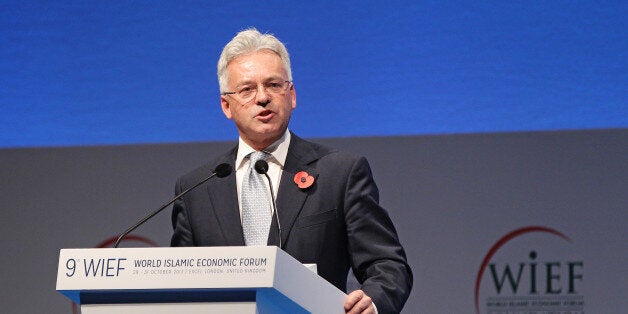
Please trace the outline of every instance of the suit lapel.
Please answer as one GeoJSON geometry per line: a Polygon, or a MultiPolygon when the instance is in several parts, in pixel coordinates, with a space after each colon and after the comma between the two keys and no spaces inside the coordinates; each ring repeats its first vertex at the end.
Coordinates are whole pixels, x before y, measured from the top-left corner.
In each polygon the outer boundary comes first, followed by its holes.
{"type": "Polygon", "coordinates": [[[234,246],[240,246],[244,245],[244,240],[242,228],[237,197],[236,179],[234,163],[237,151],[237,146],[222,158],[218,163],[228,163],[234,169],[230,175],[224,178],[216,180],[212,180],[207,189],[210,196],[211,206],[222,232],[225,241],[225,245],[234,246]]]}
{"type": "MultiPolygon", "coordinates": [[[[309,143],[292,134],[292,137],[281,179],[276,202],[282,229],[282,243],[286,243],[293,226],[311,190],[309,189],[300,189],[294,182],[294,178],[295,174],[301,171],[306,171],[310,175],[317,177],[315,170],[310,164],[319,158],[319,156],[309,143]]],[[[277,243],[273,240],[277,238],[272,231],[270,235],[272,245],[277,243]]]]}

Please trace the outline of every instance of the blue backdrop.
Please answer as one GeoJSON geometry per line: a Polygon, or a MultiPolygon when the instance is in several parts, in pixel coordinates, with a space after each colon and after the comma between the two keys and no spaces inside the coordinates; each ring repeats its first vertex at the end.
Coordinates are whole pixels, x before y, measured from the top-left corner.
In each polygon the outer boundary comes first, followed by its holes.
{"type": "Polygon", "coordinates": [[[377,136],[508,131],[613,128],[628,128],[627,85],[628,5],[626,1],[587,2],[583,1],[418,1],[318,1],[309,4],[284,1],[237,1],[222,2],[152,1],[0,1],[0,147],[87,145],[234,140],[237,135],[231,121],[226,120],[220,111],[215,65],[222,47],[238,31],[250,26],[273,33],[286,43],[291,54],[298,101],[291,128],[303,137],[377,136]]]}

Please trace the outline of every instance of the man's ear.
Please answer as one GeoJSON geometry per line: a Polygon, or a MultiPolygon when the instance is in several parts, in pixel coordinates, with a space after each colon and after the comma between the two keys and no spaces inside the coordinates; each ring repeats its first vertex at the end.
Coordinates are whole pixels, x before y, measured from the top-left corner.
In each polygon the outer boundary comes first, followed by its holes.
{"type": "Polygon", "coordinates": [[[293,83],[292,85],[291,83],[290,91],[291,93],[292,109],[295,109],[296,107],[296,90],[293,83]]]}
{"type": "Polygon", "coordinates": [[[232,117],[230,105],[228,101],[227,100],[225,95],[221,95],[220,99],[221,103],[221,108],[224,114],[228,119],[232,119],[232,117]]]}

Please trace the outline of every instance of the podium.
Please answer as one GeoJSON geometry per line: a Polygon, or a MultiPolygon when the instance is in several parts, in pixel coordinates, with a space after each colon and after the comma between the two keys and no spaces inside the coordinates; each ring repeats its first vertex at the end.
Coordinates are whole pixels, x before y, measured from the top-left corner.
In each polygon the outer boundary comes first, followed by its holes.
{"type": "Polygon", "coordinates": [[[175,313],[344,313],[343,305],[346,294],[335,287],[283,251],[273,246],[252,247],[194,247],[170,248],[62,249],[60,253],[56,289],[79,305],[83,314],[125,313],[152,314],[175,313]]]}

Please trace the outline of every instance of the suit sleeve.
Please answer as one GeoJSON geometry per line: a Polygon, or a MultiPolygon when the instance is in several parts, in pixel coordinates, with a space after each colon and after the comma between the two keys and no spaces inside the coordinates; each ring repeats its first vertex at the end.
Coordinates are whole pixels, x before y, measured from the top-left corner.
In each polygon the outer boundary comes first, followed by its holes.
{"type": "Polygon", "coordinates": [[[373,178],[368,162],[362,157],[354,163],[347,182],[345,194],[345,218],[347,230],[349,251],[353,270],[365,293],[371,297],[376,305],[380,314],[391,313],[399,313],[406,301],[412,287],[412,273],[407,261],[405,252],[399,241],[395,228],[386,210],[379,205],[379,193],[373,178]]]}

